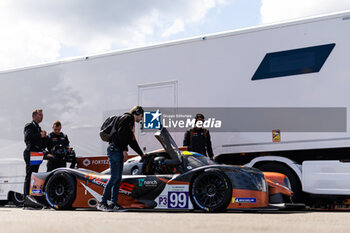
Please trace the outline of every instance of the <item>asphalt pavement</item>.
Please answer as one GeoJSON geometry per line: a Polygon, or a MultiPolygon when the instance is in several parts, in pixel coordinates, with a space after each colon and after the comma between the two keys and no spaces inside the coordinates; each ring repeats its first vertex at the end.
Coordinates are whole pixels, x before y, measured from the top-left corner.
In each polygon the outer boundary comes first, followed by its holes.
{"type": "Polygon", "coordinates": [[[231,233],[235,232],[240,233],[248,232],[289,233],[304,232],[306,233],[315,232],[319,233],[328,232],[340,233],[345,232],[350,232],[350,212],[329,212],[295,211],[261,212],[247,213],[236,212],[211,214],[198,212],[167,212],[141,211],[130,211],[121,213],[117,212],[101,212],[94,210],[57,211],[52,209],[36,210],[24,210],[20,208],[6,206],[0,208],[0,232],[7,233],[15,232],[18,233],[39,233],[43,232],[48,233],[60,233],[64,232],[75,233],[95,233],[99,232],[114,233],[120,232],[125,233],[153,233],[208,232],[212,233],[227,232],[231,233]]]}

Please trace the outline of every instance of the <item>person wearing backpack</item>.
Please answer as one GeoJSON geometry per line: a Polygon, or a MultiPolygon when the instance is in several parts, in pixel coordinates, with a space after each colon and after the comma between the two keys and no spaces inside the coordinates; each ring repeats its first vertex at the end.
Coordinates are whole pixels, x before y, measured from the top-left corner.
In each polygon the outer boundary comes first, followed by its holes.
{"type": "Polygon", "coordinates": [[[106,140],[106,137],[102,137],[101,133],[109,135],[107,138],[109,138],[109,145],[107,149],[107,155],[108,155],[111,172],[111,176],[108,182],[105,187],[102,198],[102,201],[97,205],[97,209],[103,211],[125,211],[125,209],[117,204],[120,184],[122,176],[123,167],[123,163],[128,159],[128,145],[137,153],[142,157],[144,157],[144,155],[138,144],[134,135],[135,123],[139,123],[142,121],[144,109],[140,106],[136,106],[131,109],[129,113],[125,113],[119,117],[114,116],[107,119],[101,128],[100,135],[102,140],[106,140]],[[106,201],[111,198],[112,205],[108,205],[106,201]],[[105,127],[108,123],[113,126],[112,129],[108,129],[109,127],[105,127]]]}
{"type": "Polygon", "coordinates": [[[183,144],[184,146],[188,146],[188,150],[191,151],[199,153],[203,155],[209,156],[210,159],[213,159],[213,154],[209,130],[206,129],[201,127],[197,127],[197,122],[200,121],[204,122],[204,115],[200,113],[197,113],[195,117],[195,127],[190,129],[186,131],[184,138],[183,144]]]}

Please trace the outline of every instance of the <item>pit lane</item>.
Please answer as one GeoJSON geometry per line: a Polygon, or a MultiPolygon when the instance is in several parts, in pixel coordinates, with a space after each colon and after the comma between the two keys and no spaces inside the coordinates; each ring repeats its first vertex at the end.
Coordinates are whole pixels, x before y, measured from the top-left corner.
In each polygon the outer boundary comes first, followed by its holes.
{"type": "Polygon", "coordinates": [[[12,233],[10,232],[23,233],[33,232],[38,233],[44,232],[57,233],[68,232],[73,233],[120,232],[145,233],[150,232],[155,233],[160,232],[164,233],[195,232],[208,232],[212,233],[225,232],[274,232],[278,233],[313,232],[321,233],[326,232],[349,232],[350,226],[350,212],[324,212],[294,211],[266,212],[245,213],[237,212],[210,214],[198,212],[165,212],[143,211],[140,212],[132,211],[120,213],[114,212],[101,212],[93,210],[57,211],[51,209],[37,210],[24,210],[21,208],[6,206],[0,208],[0,214],[1,232],[12,233]]]}

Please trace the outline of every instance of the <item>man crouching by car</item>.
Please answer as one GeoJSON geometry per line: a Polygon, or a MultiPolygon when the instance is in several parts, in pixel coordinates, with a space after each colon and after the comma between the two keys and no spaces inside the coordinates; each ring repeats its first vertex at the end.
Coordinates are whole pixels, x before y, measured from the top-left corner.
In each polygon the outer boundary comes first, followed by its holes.
{"type": "Polygon", "coordinates": [[[134,106],[130,111],[130,113],[124,113],[117,121],[115,125],[116,132],[112,136],[109,142],[109,145],[107,149],[107,153],[109,161],[111,173],[111,176],[109,180],[104,189],[102,200],[97,206],[97,209],[103,211],[126,211],[124,208],[118,205],[118,199],[119,189],[121,181],[123,168],[123,162],[128,159],[128,145],[143,158],[144,155],[137,142],[135,138],[134,133],[135,122],[139,123],[142,119],[144,110],[141,106],[134,106]],[[108,205],[106,201],[111,198],[112,205],[108,205]]]}

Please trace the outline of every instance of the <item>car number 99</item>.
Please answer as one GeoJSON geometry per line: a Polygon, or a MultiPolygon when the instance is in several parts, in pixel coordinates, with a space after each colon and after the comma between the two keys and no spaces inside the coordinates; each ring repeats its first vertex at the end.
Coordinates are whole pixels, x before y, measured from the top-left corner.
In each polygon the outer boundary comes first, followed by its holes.
{"type": "Polygon", "coordinates": [[[179,208],[183,209],[184,208],[188,208],[188,192],[169,192],[168,195],[168,208],[179,208]]]}

